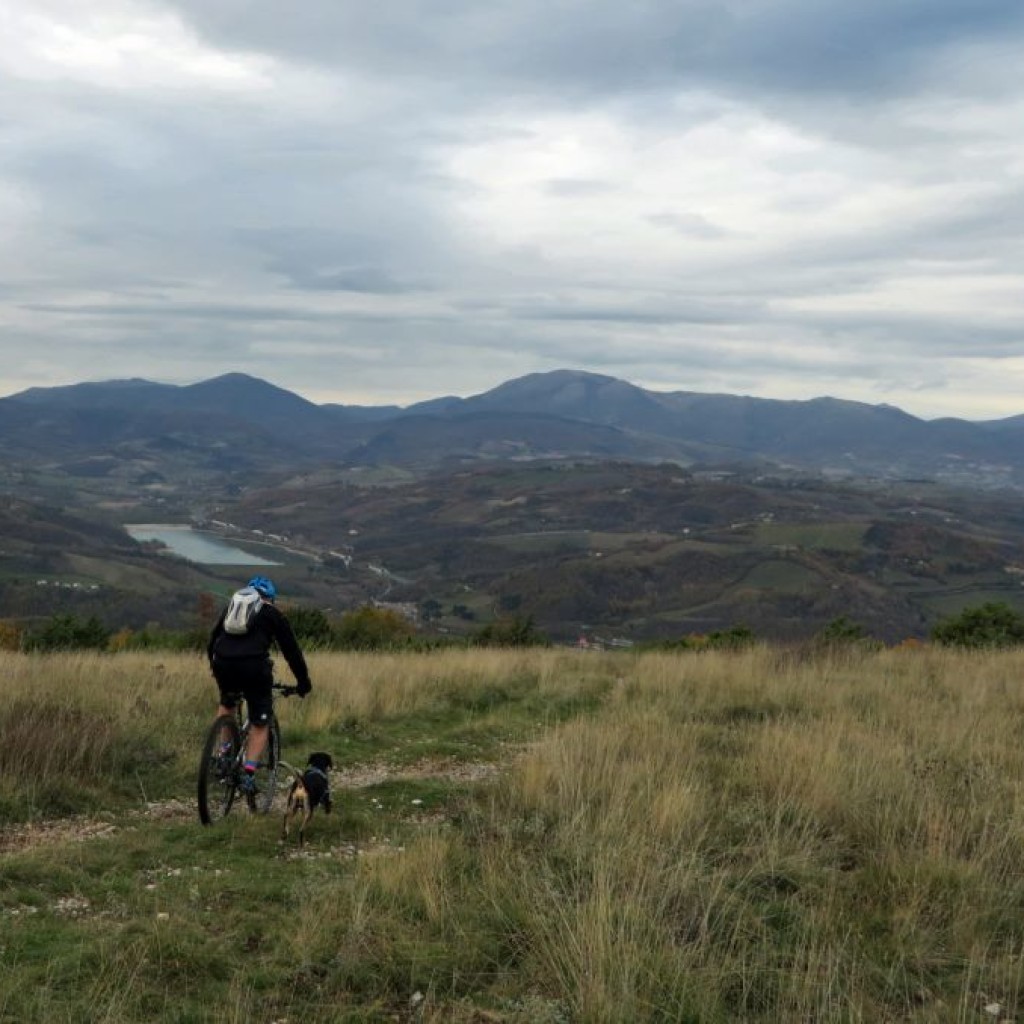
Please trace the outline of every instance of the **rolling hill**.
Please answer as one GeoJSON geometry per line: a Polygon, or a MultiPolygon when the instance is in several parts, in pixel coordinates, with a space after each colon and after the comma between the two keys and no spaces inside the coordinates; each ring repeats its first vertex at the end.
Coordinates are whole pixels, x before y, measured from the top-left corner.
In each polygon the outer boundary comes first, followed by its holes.
{"type": "Polygon", "coordinates": [[[998,599],[1024,607],[1024,518],[1014,497],[952,491],[925,484],[876,487],[832,484],[815,478],[696,474],[669,464],[654,466],[620,462],[556,462],[463,469],[393,486],[368,488],[300,475],[280,486],[251,492],[216,512],[243,526],[289,531],[306,547],[344,552],[350,565],[322,567],[321,582],[351,583],[359,569],[376,568],[366,596],[431,606],[440,625],[458,631],[501,614],[529,614],[557,638],[570,639],[585,625],[602,633],[641,637],[664,637],[723,629],[742,622],[763,635],[792,638],[809,635],[845,614],[888,640],[924,635],[937,620],[971,603],[998,599]]]}

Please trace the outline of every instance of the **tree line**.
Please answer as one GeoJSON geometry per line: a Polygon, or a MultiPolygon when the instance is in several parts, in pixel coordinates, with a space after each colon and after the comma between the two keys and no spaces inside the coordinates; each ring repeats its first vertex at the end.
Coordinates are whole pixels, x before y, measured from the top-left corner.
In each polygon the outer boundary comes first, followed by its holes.
{"type": "MultiPolygon", "coordinates": [[[[446,646],[485,646],[518,647],[546,645],[550,642],[531,616],[512,615],[494,620],[463,636],[452,636],[425,632],[395,610],[365,604],[334,619],[318,608],[299,606],[284,609],[300,644],[308,650],[423,650],[446,646]]],[[[111,629],[96,615],[83,616],[72,613],[57,613],[42,622],[28,625],[12,620],[0,620],[0,649],[39,652],[75,650],[95,650],[112,652],[156,650],[173,651],[205,651],[214,619],[210,617],[210,626],[199,624],[192,628],[175,630],[153,625],[141,629],[123,628],[111,629]]]]}
{"type": "MultiPolygon", "coordinates": [[[[551,643],[529,614],[501,617],[461,636],[426,632],[394,610],[366,604],[333,619],[318,608],[297,606],[286,610],[298,641],[309,650],[421,650],[457,646],[529,647],[551,643]]],[[[201,624],[192,629],[176,630],[152,626],[141,629],[109,629],[95,614],[87,617],[59,612],[41,623],[25,625],[13,620],[0,620],[0,649],[39,652],[71,650],[128,651],[161,650],[204,650],[211,630],[201,624]]],[[[931,631],[929,639],[937,645],[970,649],[998,649],[1024,645],[1024,616],[1004,602],[988,602],[943,619],[931,631]]],[[[762,640],[744,624],[706,634],[695,634],[643,644],[644,648],[675,650],[738,649],[762,640]]],[[[821,646],[882,646],[865,628],[846,616],[837,617],[816,633],[812,641],[821,646]]]]}

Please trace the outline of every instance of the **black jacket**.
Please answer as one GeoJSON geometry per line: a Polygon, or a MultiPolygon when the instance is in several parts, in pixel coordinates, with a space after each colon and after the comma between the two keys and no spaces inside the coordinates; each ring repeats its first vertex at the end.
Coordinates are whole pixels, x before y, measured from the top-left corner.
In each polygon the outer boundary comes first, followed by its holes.
{"type": "Polygon", "coordinates": [[[211,667],[215,661],[230,661],[249,658],[269,659],[270,648],[276,643],[298,683],[309,681],[309,675],[305,660],[288,620],[274,605],[264,602],[257,613],[247,634],[238,635],[224,632],[224,621],[226,610],[222,612],[210,636],[207,651],[211,667]]]}

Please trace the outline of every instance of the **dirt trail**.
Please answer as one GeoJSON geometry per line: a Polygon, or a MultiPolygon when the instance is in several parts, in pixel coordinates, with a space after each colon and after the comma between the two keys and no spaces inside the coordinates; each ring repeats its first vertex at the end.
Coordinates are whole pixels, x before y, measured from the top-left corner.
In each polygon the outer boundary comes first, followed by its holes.
{"type": "MultiPolygon", "coordinates": [[[[147,803],[145,807],[116,815],[111,813],[98,817],[79,816],[8,825],[0,833],[0,855],[67,843],[83,842],[112,836],[122,831],[138,828],[145,822],[198,820],[194,801],[174,800],[147,803]]],[[[477,782],[496,777],[508,768],[508,764],[481,762],[459,762],[449,759],[425,759],[409,765],[398,765],[384,762],[353,766],[331,772],[331,783],[336,799],[347,790],[365,789],[386,781],[434,779],[456,782],[477,782]]]]}
{"type": "Polygon", "coordinates": [[[412,764],[400,766],[388,763],[378,763],[366,765],[358,765],[332,772],[332,784],[344,789],[357,789],[366,788],[387,781],[398,781],[406,779],[437,779],[455,782],[476,782],[496,777],[508,768],[507,764],[488,762],[462,762],[451,759],[424,759],[412,764]]]}

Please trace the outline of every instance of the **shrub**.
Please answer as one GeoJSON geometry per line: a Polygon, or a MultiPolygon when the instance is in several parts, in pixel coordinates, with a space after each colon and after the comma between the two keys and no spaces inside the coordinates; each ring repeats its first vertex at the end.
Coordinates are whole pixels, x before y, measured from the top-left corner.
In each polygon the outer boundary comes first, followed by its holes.
{"type": "Polygon", "coordinates": [[[103,650],[107,648],[110,633],[95,615],[82,619],[72,614],[55,614],[42,626],[36,630],[28,632],[24,637],[23,646],[26,650],[45,651],[88,649],[103,650]]]}
{"type": "Polygon", "coordinates": [[[516,617],[498,619],[488,624],[478,631],[473,638],[474,643],[481,646],[514,647],[543,646],[549,643],[547,637],[537,630],[532,616],[514,616],[516,617]]]}
{"type": "Polygon", "coordinates": [[[110,636],[108,643],[108,650],[112,653],[118,653],[132,649],[135,633],[129,627],[124,627],[119,630],[110,636]]]}
{"type": "Polygon", "coordinates": [[[317,608],[303,607],[295,607],[287,609],[287,616],[298,641],[305,646],[312,647],[328,647],[332,640],[332,631],[330,623],[324,612],[317,608]]]}
{"type": "Polygon", "coordinates": [[[855,643],[867,639],[868,635],[864,627],[850,619],[845,614],[832,620],[817,634],[816,639],[821,643],[833,645],[855,643]]]}
{"type": "Polygon", "coordinates": [[[344,615],[334,633],[335,646],[345,649],[366,650],[383,649],[405,645],[415,633],[413,625],[396,611],[366,605],[344,615]]]}
{"type": "Polygon", "coordinates": [[[659,641],[642,645],[643,649],[665,650],[669,651],[690,650],[700,651],[705,650],[738,650],[750,646],[756,642],[757,636],[747,625],[739,624],[726,629],[713,631],[707,634],[691,633],[678,638],[659,641]]]}
{"type": "Polygon", "coordinates": [[[22,629],[16,622],[9,620],[0,620],[0,650],[16,651],[20,649],[22,645],[23,633],[22,629]]]}
{"type": "Polygon", "coordinates": [[[942,645],[969,648],[1003,648],[1021,645],[1024,641],[1024,618],[1004,602],[989,602],[982,605],[965,609],[961,614],[941,621],[932,631],[932,639],[942,645]]]}
{"type": "Polygon", "coordinates": [[[724,630],[714,631],[707,636],[706,647],[713,649],[739,649],[751,646],[757,640],[754,632],[747,626],[740,624],[724,630]]]}
{"type": "Polygon", "coordinates": [[[164,630],[152,625],[142,630],[134,631],[128,628],[123,628],[111,636],[108,643],[108,650],[115,653],[127,651],[196,651],[204,649],[207,641],[207,631],[196,628],[184,631],[164,630]]]}

